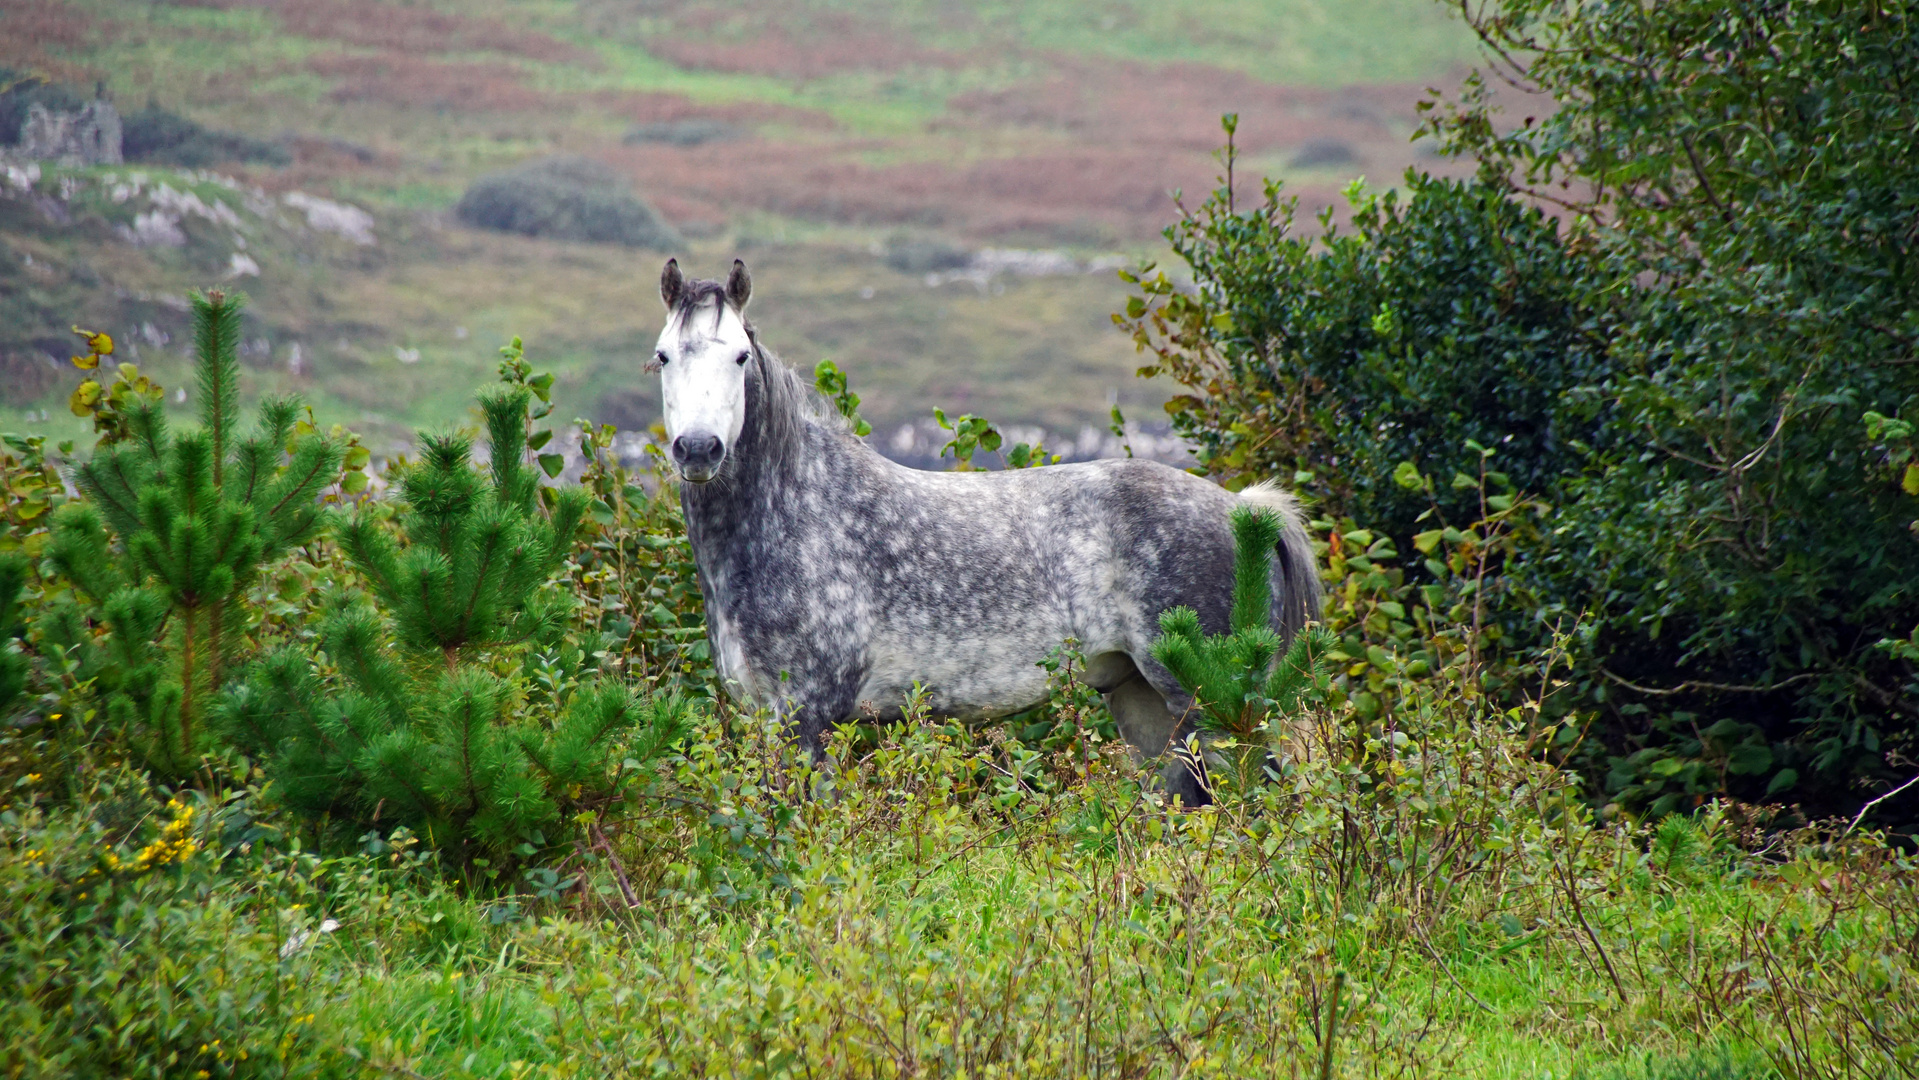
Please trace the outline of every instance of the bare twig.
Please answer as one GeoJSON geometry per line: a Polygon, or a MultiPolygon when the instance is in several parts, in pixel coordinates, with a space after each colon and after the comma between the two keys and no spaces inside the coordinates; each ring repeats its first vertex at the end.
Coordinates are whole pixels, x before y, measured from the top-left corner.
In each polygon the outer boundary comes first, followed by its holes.
{"type": "Polygon", "coordinates": [[[1896,796],[1919,783],[1919,775],[1915,775],[1912,779],[1866,803],[1852,820],[1841,836],[1849,835],[1861,822],[1868,812],[1878,805],[1896,796]]]}
{"type": "Polygon", "coordinates": [[[589,833],[613,870],[615,878],[628,909],[638,909],[641,904],[635,893],[622,863],[596,820],[589,825],[589,833]]]}
{"type": "Polygon", "coordinates": [[[1655,696],[1671,696],[1695,690],[1747,693],[1769,693],[1818,676],[1818,672],[1806,672],[1775,683],[1764,685],[1741,685],[1689,680],[1670,688],[1657,688],[1644,686],[1630,681],[1601,666],[1600,673],[1617,684],[1639,693],[1655,696]]]}

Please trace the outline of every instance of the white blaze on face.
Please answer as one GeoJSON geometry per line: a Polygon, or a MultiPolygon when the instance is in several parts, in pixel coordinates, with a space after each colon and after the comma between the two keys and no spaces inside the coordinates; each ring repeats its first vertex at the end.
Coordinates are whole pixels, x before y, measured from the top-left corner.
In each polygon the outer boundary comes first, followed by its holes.
{"type": "Polygon", "coordinates": [[[661,365],[663,411],[669,453],[685,479],[700,483],[712,478],[737,442],[745,422],[745,366],[751,359],[752,345],[739,312],[718,299],[670,317],[658,341],[655,362],[661,365]]]}

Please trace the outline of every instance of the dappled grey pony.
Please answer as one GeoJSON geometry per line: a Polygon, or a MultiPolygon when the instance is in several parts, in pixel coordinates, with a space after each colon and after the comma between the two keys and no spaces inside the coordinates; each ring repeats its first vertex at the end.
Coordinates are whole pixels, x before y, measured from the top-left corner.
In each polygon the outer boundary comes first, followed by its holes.
{"type": "MultiPolygon", "coordinates": [[[[1311,551],[1291,496],[1264,486],[1234,495],[1200,478],[1159,463],[1128,459],[995,472],[927,472],[896,465],[860,441],[796,373],[762,347],[745,314],[752,282],[737,260],[726,283],[684,279],[676,261],[667,262],[660,282],[668,316],[649,369],[661,372],[668,451],[683,480],[681,496],[718,666],[733,692],[782,716],[806,752],[818,755],[827,725],[869,716],[897,716],[915,682],[923,684],[934,712],[967,721],[1011,714],[1044,701],[1049,675],[1037,664],[1069,637],[1079,641],[1089,682],[1103,694],[1123,736],[1143,755],[1155,757],[1186,737],[1191,698],[1150,654],[1161,612],[1180,604],[1194,608],[1211,634],[1227,629],[1234,554],[1228,514],[1243,500],[1270,507],[1285,523],[1273,570],[1273,627],[1287,639],[1319,612],[1320,588],[1311,551]]],[[[1205,800],[1202,779],[1175,763],[1165,773],[1169,790],[1193,805],[1205,800]]]]}

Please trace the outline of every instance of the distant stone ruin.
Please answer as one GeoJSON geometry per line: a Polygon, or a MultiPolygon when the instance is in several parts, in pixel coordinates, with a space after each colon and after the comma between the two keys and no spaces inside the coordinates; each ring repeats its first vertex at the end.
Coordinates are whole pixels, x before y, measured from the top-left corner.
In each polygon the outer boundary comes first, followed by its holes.
{"type": "Polygon", "coordinates": [[[122,124],[118,113],[110,101],[97,99],[74,111],[53,112],[37,102],[29,106],[17,146],[6,152],[7,158],[19,161],[52,161],[66,166],[116,165],[122,163],[122,124]]]}

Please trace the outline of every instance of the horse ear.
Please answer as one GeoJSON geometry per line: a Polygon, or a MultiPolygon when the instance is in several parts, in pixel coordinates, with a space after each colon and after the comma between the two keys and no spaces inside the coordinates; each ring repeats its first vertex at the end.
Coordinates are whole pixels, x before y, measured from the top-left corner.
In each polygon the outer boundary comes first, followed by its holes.
{"type": "Polygon", "coordinates": [[[660,283],[661,298],[669,311],[677,306],[684,290],[684,279],[675,257],[667,261],[662,271],[660,283]]]}
{"type": "Polygon", "coordinates": [[[750,275],[743,261],[736,258],[726,283],[726,294],[728,299],[737,310],[743,313],[750,297],[752,285],[750,275]]]}

